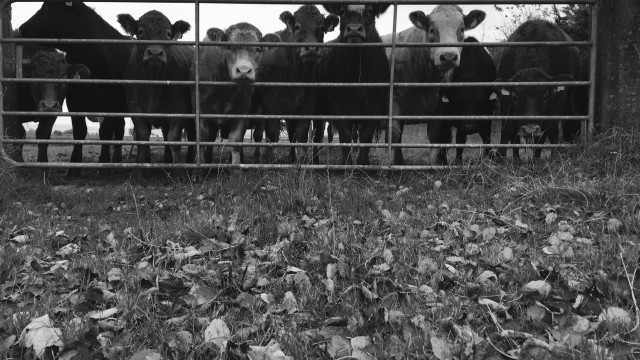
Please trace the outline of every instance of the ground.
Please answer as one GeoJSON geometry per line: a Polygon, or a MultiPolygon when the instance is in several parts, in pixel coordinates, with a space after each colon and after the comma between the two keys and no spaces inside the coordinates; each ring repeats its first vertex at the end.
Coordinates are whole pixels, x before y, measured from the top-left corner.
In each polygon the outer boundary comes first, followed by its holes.
{"type": "Polygon", "coordinates": [[[433,172],[371,173],[256,170],[230,174],[217,172],[204,181],[179,183],[162,176],[138,184],[122,174],[104,179],[91,174],[79,180],[65,180],[54,186],[43,181],[41,171],[18,171],[0,163],[2,187],[0,205],[0,358],[129,359],[505,359],[631,359],[639,355],[638,313],[640,205],[640,151],[637,147],[639,132],[616,129],[588,144],[560,152],[556,158],[530,162],[474,162],[474,166],[433,172]]]}

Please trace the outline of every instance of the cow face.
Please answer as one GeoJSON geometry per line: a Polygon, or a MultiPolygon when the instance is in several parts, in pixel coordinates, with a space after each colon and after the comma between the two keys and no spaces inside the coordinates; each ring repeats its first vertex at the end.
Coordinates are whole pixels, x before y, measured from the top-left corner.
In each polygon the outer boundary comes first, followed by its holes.
{"type": "MultiPolygon", "coordinates": [[[[73,78],[77,79],[81,77],[85,78],[89,76],[89,70],[84,64],[67,64],[63,53],[48,51],[40,51],[33,55],[23,69],[33,78],[56,79],[66,79],[73,78]]],[[[62,105],[67,93],[67,84],[61,83],[44,83],[31,83],[30,87],[34,101],[38,111],[45,112],[58,112],[62,111],[62,105]]]]}
{"type": "MultiPolygon", "coordinates": [[[[19,30],[23,37],[46,38],[68,38],[70,39],[86,37],[86,32],[82,29],[92,29],[94,24],[92,22],[95,17],[95,12],[81,2],[75,1],[71,2],[51,1],[45,1],[40,9],[28,20],[20,26],[19,30]]],[[[57,44],[55,46],[63,49],[71,45],[57,44]]]]}
{"type": "MultiPolygon", "coordinates": [[[[286,25],[288,30],[291,35],[290,41],[300,43],[323,43],[324,39],[324,34],[333,30],[339,24],[339,18],[335,15],[331,14],[326,17],[320,13],[316,6],[312,5],[303,5],[293,15],[288,11],[281,13],[280,20],[286,25]]],[[[296,48],[295,53],[305,62],[312,62],[316,61],[319,55],[319,47],[307,47],[296,48]]]]}
{"type": "MultiPolygon", "coordinates": [[[[153,10],[146,13],[137,20],[128,14],[122,14],[118,15],[118,21],[126,32],[139,40],[179,40],[190,28],[190,24],[184,21],[180,20],[172,24],[165,15],[157,11],[153,10]]],[[[169,57],[170,45],[146,44],[138,44],[137,47],[139,56],[149,70],[153,79],[158,79],[160,78],[169,57]]]]}
{"type": "MultiPolygon", "coordinates": [[[[454,5],[438,5],[428,17],[421,11],[414,11],[409,16],[411,22],[417,27],[425,31],[427,42],[432,43],[456,43],[463,42],[465,30],[473,29],[483,21],[486,15],[482,10],[473,10],[469,14],[463,15],[461,7],[454,5]]],[[[430,50],[430,60],[444,73],[454,67],[459,65],[461,54],[461,47],[432,47],[430,50]]]]}
{"type": "MultiPolygon", "coordinates": [[[[518,86],[499,88],[497,92],[499,96],[501,110],[504,115],[529,116],[562,115],[567,97],[565,86],[549,86],[519,87],[518,86]]],[[[562,81],[573,81],[573,76],[568,74],[562,74],[554,76],[550,76],[540,68],[529,68],[520,71],[510,79],[507,80],[499,79],[495,81],[520,82],[539,82],[562,81]]],[[[516,125],[519,136],[527,141],[537,141],[547,129],[543,128],[544,120],[535,119],[517,120],[516,125]]]]}
{"type": "Polygon", "coordinates": [[[259,45],[260,42],[265,42],[280,39],[274,34],[267,34],[264,38],[258,28],[246,22],[242,22],[231,26],[226,30],[220,41],[247,43],[247,46],[240,47],[234,46],[229,46],[224,49],[225,63],[227,67],[228,73],[232,81],[241,84],[253,83],[255,81],[259,58],[263,49],[259,45]]]}
{"type": "Polygon", "coordinates": [[[326,4],[325,9],[332,14],[339,16],[340,28],[340,41],[350,43],[359,43],[364,42],[372,37],[377,35],[377,31],[375,28],[375,19],[387,10],[390,4],[382,4],[368,5],[370,4],[352,5],[326,4]]]}

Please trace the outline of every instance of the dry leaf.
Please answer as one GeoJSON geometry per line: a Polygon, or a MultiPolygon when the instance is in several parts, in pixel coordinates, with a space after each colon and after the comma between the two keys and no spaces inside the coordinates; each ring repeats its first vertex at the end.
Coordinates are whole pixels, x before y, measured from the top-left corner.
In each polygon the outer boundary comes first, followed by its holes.
{"type": "Polygon", "coordinates": [[[226,344],[227,340],[231,337],[231,333],[227,325],[223,320],[219,319],[214,319],[205,330],[204,339],[205,342],[210,342],[214,344],[223,352],[226,348],[226,344]]]}
{"type": "Polygon", "coordinates": [[[273,339],[265,346],[250,346],[247,355],[250,360],[293,360],[293,357],[287,356],[284,353],[281,349],[280,345],[273,339]]]}
{"type": "Polygon", "coordinates": [[[33,348],[35,355],[39,358],[43,356],[45,351],[48,347],[55,346],[61,349],[64,345],[62,338],[62,331],[58,328],[53,328],[48,314],[38,318],[32,319],[30,323],[22,330],[19,341],[22,346],[28,348],[33,348]]]}

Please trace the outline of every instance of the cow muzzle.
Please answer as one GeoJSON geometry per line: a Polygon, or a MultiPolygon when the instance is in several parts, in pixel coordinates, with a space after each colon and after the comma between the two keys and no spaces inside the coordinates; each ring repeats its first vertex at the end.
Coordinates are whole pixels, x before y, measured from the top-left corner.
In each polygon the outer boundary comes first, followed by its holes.
{"type": "Polygon", "coordinates": [[[455,48],[445,48],[436,50],[434,62],[437,67],[443,72],[445,72],[459,65],[460,61],[460,51],[455,48]]]}
{"type": "Polygon", "coordinates": [[[303,62],[315,62],[319,57],[319,48],[317,47],[302,47],[300,51],[300,57],[303,62]]]}
{"type": "Polygon", "coordinates": [[[541,126],[537,124],[527,124],[521,126],[518,134],[521,138],[528,139],[532,139],[539,138],[543,133],[541,126]]]}
{"type": "Polygon", "coordinates": [[[149,47],[144,51],[143,61],[148,64],[157,63],[158,65],[162,65],[166,64],[167,60],[167,55],[163,48],[159,48],[149,47]]]}
{"type": "Polygon", "coordinates": [[[347,24],[345,27],[343,36],[348,43],[359,43],[363,42],[366,38],[366,33],[363,24],[347,24]]]}
{"type": "Polygon", "coordinates": [[[242,83],[255,81],[255,72],[253,66],[244,65],[240,65],[234,67],[232,71],[232,79],[233,81],[242,83]]]}
{"type": "Polygon", "coordinates": [[[38,111],[43,112],[62,112],[62,108],[61,103],[55,100],[41,100],[38,105],[38,111]]]}

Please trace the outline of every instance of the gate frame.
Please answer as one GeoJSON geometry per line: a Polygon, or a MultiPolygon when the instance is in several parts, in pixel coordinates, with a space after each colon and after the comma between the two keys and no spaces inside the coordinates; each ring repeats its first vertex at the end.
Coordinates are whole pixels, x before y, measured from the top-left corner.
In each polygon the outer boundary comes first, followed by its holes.
{"type": "MultiPolygon", "coordinates": [[[[206,142],[200,141],[200,121],[207,118],[282,119],[311,119],[332,120],[388,120],[387,132],[391,135],[392,119],[429,121],[438,119],[448,121],[464,119],[513,121],[521,119],[580,120],[584,141],[588,140],[593,133],[595,121],[595,94],[596,88],[598,0],[574,0],[570,2],[591,5],[591,28],[589,41],[552,42],[510,42],[448,43],[397,43],[397,5],[418,5],[449,4],[453,5],[490,4],[567,4],[566,0],[393,0],[393,26],[391,43],[342,44],[338,43],[261,43],[261,45],[271,47],[293,47],[306,46],[329,47],[390,47],[390,83],[314,83],[256,82],[253,86],[306,86],[331,87],[338,86],[353,87],[362,86],[389,87],[389,106],[388,115],[371,116],[247,115],[202,114],[200,108],[200,85],[237,86],[232,82],[204,82],[199,79],[199,55],[194,57],[195,79],[186,81],[116,80],[86,79],[57,79],[22,78],[21,56],[23,43],[55,44],[60,43],[95,43],[160,44],[175,45],[176,41],[115,40],[103,39],[56,39],[4,38],[0,32],[0,61],[4,62],[3,45],[16,43],[16,78],[4,78],[4,69],[0,66],[0,100],[3,104],[0,110],[0,156],[6,157],[13,166],[29,168],[178,168],[238,168],[242,169],[265,168],[274,169],[299,168],[332,170],[341,169],[386,170],[426,170],[456,167],[451,165],[342,165],[324,164],[320,165],[300,164],[202,164],[199,157],[202,146],[224,147],[229,146],[252,147],[314,147],[333,148],[352,147],[387,148],[389,163],[395,148],[513,148],[514,144],[430,144],[392,143],[390,135],[388,143],[355,144],[331,143],[298,143],[206,142]],[[17,83],[44,82],[54,83],[190,85],[195,87],[196,105],[191,114],[156,114],[85,112],[53,112],[48,114],[58,116],[100,116],[113,115],[127,117],[178,117],[193,118],[196,122],[196,141],[164,142],[142,141],[6,139],[4,139],[3,116],[36,116],[39,112],[8,111],[4,109],[5,83],[17,83]],[[463,47],[590,46],[590,58],[589,81],[540,82],[412,83],[395,83],[395,48],[400,47],[438,47],[442,46],[463,47]],[[487,86],[589,86],[588,115],[566,116],[447,116],[428,115],[422,116],[393,116],[393,93],[396,86],[454,87],[487,86]],[[196,149],[196,163],[109,163],[17,162],[9,159],[4,150],[4,144],[25,144],[139,145],[144,144],[157,146],[174,145],[189,146],[194,145],[196,149]]],[[[180,45],[207,46],[242,46],[247,44],[228,42],[201,42],[200,37],[200,3],[225,4],[318,4],[326,3],[361,4],[390,3],[379,0],[174,0],[170,3],[183,4],[193,3],[195,11],[195,41],[180,41],[180,45]]],[[[565,148],[577,146],[573,144],[528,144],[517,146],[521,148],[565,148]]],[[[0,0],[0,10],[16,2],[39,2],[39,0],[0,0]]],[[[112,0],[95,0],[91,2],[117,3],[122,1],[112,0]]],[[[142,0],[137,3],[154,3],[154,0],[142,0]]],[[[0,19],[1,26],[4,19],[0,19]]]]}

